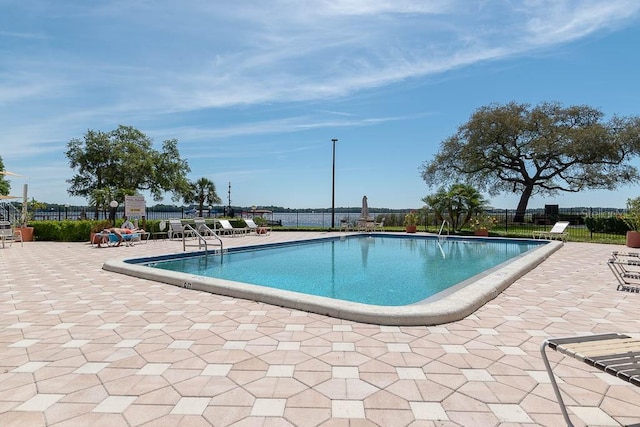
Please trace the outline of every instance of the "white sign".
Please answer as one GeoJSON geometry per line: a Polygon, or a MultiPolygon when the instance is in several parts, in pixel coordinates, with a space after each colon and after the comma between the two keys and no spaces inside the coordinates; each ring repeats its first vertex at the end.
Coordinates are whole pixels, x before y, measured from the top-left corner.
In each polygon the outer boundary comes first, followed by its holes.
{"type": "Polygon", "coordinates": [[[141,217],[146,215],[146,206],[144,196],[125,196],[125,215],[128,217],[141,217]]]}

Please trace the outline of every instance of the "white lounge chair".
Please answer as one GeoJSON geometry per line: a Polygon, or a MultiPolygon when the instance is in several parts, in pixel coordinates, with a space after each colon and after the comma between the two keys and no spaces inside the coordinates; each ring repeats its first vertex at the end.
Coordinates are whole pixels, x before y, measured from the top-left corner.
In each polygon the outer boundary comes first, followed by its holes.
{"type": "Polygon", "coordinates": [[[215,235],[215,231],[213,230],[208,226],[207,226],[204,218],[194,218],[195,226],[196,231],[205,238],[208,237],[215,235]]]}
{"type": "Polygon", "coordinates": [[[195,237],[195,235],[190,227],[186,227],[182,223],[180,219],[169,219],[169,227],[168,236],[170,240],[178,235],[185,238],[190,237],[195,237]]]}
{"type": "Polygon", "coordinates": [[[254,221],[253,219],[244,219],[245,222],[247,226],[247,232],[249,233],[253,232],[257,235],[266,235],[271,233],[271,227],[262,226],[258,226],[254,221]]]}
{"type": "Polygon", "coordinates": [[[245,235],[247,230],[244,228],[234,228],[228,220],[224,220],[220,219],[217,220],[221,227],[222,228],[218,229],[218,234],[227,235],[234,237],[238,235],[245,235]]]}
{"type": "Polygon", "coordinates": [[[547,231],[533,231],[533,239],[544,239],[551,240],[556,239],[566,241],[568,233],[565,231],[568,225],[569,225],[569,221],[560,221],[555,223],[551,230],[547,231]]]}

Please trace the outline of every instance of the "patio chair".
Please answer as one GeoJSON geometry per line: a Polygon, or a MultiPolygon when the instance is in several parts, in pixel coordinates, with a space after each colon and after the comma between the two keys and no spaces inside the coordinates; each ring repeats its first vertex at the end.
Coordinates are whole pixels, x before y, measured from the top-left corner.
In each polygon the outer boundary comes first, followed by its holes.
{"type": "Polygon", "coordinates": [[[227,235],[234,237],[238,235],[245,235],[247,230],[246,228],[236,228],[232,226],[229,220],[224,220],[221,219],[217,220],[221,227],[222,228],[216,229],[218,230],[218,234],[227,235]]]}
{"type": "Polygon", "coordinates": [[[364,218],[359,218],[357,222],[357,230],[360,231],[370,231],[374,229],[375,225],[374,220],[371,218],[366,218],[362,217],[364,218]]]}
{"type": "Polygon", "coordinates": [[[192,227],[187,227],[183,225],[180,219],[169,219],[169,226],[168,237],[170,240],[174,237],[179,236],[184,238],[191,237],[195,237],[192,227]]]}
{"type": "Polygon", "coordinates": [[[208,226],[207,225],[204,218],[200,218],[196,217],[198,218],[194,218],[195,228],[198,233],[202,236],[206,238],[207,237],[213,236],[217,233],[208,226]]]}
{"type": "Polygon", "coordinates": [[[385,218],[382,218],[380,222],[374,222],[374,231],[384,231],[384,224],[385,218]]]}
{"type": "Polygon", "coordinates": [[[0,239],[2,243],[2,247],[5,247],[6,241],[11,246],[14,241],[19,241],[23,247],[23,240],[21,231],[15,229],[11,227],[11,223],[8,221],[0,221],[0,239]]]}
{"type": "Polygon", "coordinates": [[[563,416],[568,426],[573,426],[569,417],[545,350],[548,347],[560,353],[592,366],[632,384],[640,387],[640,339],[617,333],[604,334],[558,338],[550,338],[543,341],[540,349],[543,361],[563,416]]]}
{"type": "Polygon", "coordinates": [[[617,290],[627,291],[631,292],[640,293],[640,259],[637,253],[623,253],[614,251],[611,258],[608,260],[607,264],[619,283],[617,290]]]}
{"type": "Polygon", "coordinates": [[[253,219],[244,219],[244,221],[247,227],[247,233],[249,233],[253,232],[257,235],[266,235],[271,233],[271,227],[262,226],[258,226],[253,219]]]}
{"type": "MultiPolygon", "coordinates": [[[[134,246],[135,242],[140,242],[142,241],[140,233],[135,232],[133,233],[122,233],[121,235],[125,246],[134,246]]],[[[115,233],[109,233],[109,243],[116,246],[119,240],[115,233]]]]}
{"type": "Polygon", "coordinates": [[[565,231],[568,225],[569,225],[569,221],[560,221],[555,223],[551,230],[547,231],[533,231],[533,239],[544,239],[551,240],[556,239],[566,241],[568,233],[565,231]]]}
{"type": "Polygon", "coordinates": [[[95,233],[95,237],[91,244],[101,248],[103,243],[106,247],[119,246],[117,243],[123,243],[127,246],[133,246],[137,242],[141,242],[142,238],[141,233],[137,232],[127,233],[121,233],[122,241],[121,242],[116,233],[110,232],[106,230],[101,231],[103,232],[95,233]]]}

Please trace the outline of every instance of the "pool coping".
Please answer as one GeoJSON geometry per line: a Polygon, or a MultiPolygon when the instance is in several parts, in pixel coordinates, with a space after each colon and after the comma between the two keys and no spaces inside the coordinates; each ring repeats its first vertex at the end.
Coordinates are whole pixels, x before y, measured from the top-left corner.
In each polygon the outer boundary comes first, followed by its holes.
{"type": "MultiPolygon", "coordinates": [[[[387,306],[371,305],[311,295],[222,279],[204,277],[191,274],[153,268],[121,260],[108,260],[103,265],[104,270],[199,291],[256,301],[363,323],[399,326],[434,325],[447,323],[463,319],[494,298],[515,281],[538,265],[563,246],[562,241],[548,241],[540,246],[503,264],[441,298],[403,306],[387,306]]],[[[466,237],[463,239],[496,240],[514,240],[502,238],[482,238],[466,237]]],[[[382,233],[383,237],[392,233],[382,233]]],[[[294,239],[290,243],[297,243],[294,239]]]]}

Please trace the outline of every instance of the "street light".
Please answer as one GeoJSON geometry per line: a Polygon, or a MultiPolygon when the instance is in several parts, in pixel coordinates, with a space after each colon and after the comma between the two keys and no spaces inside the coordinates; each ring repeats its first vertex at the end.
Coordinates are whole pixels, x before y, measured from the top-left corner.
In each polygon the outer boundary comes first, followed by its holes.
{"type": "Polygon", "coordinates": [[[112,226],[115,226],[116,212],[116,210],[118,206],[118,202],[114,200],[113,200],[109,203],[110,209],[109,221],[111,222],[112,226]]]}
{"type": "Polygon", "coordinates": [[[334,229],[335,227],[335,143],[339,140],[335,138],[331,140],[333,144],[333,158],[332,181],[332,209],[331,228],[334,229]]]}
{"type": "Polygon", "coordinates": [[[202,192],[202,197],[200,198],[199,209],[199,216],[202,217],[203,215],[203,209],[204,203],[208,203],[208,198],[209,192],[207,188],[204,188],[202,192]]]}

